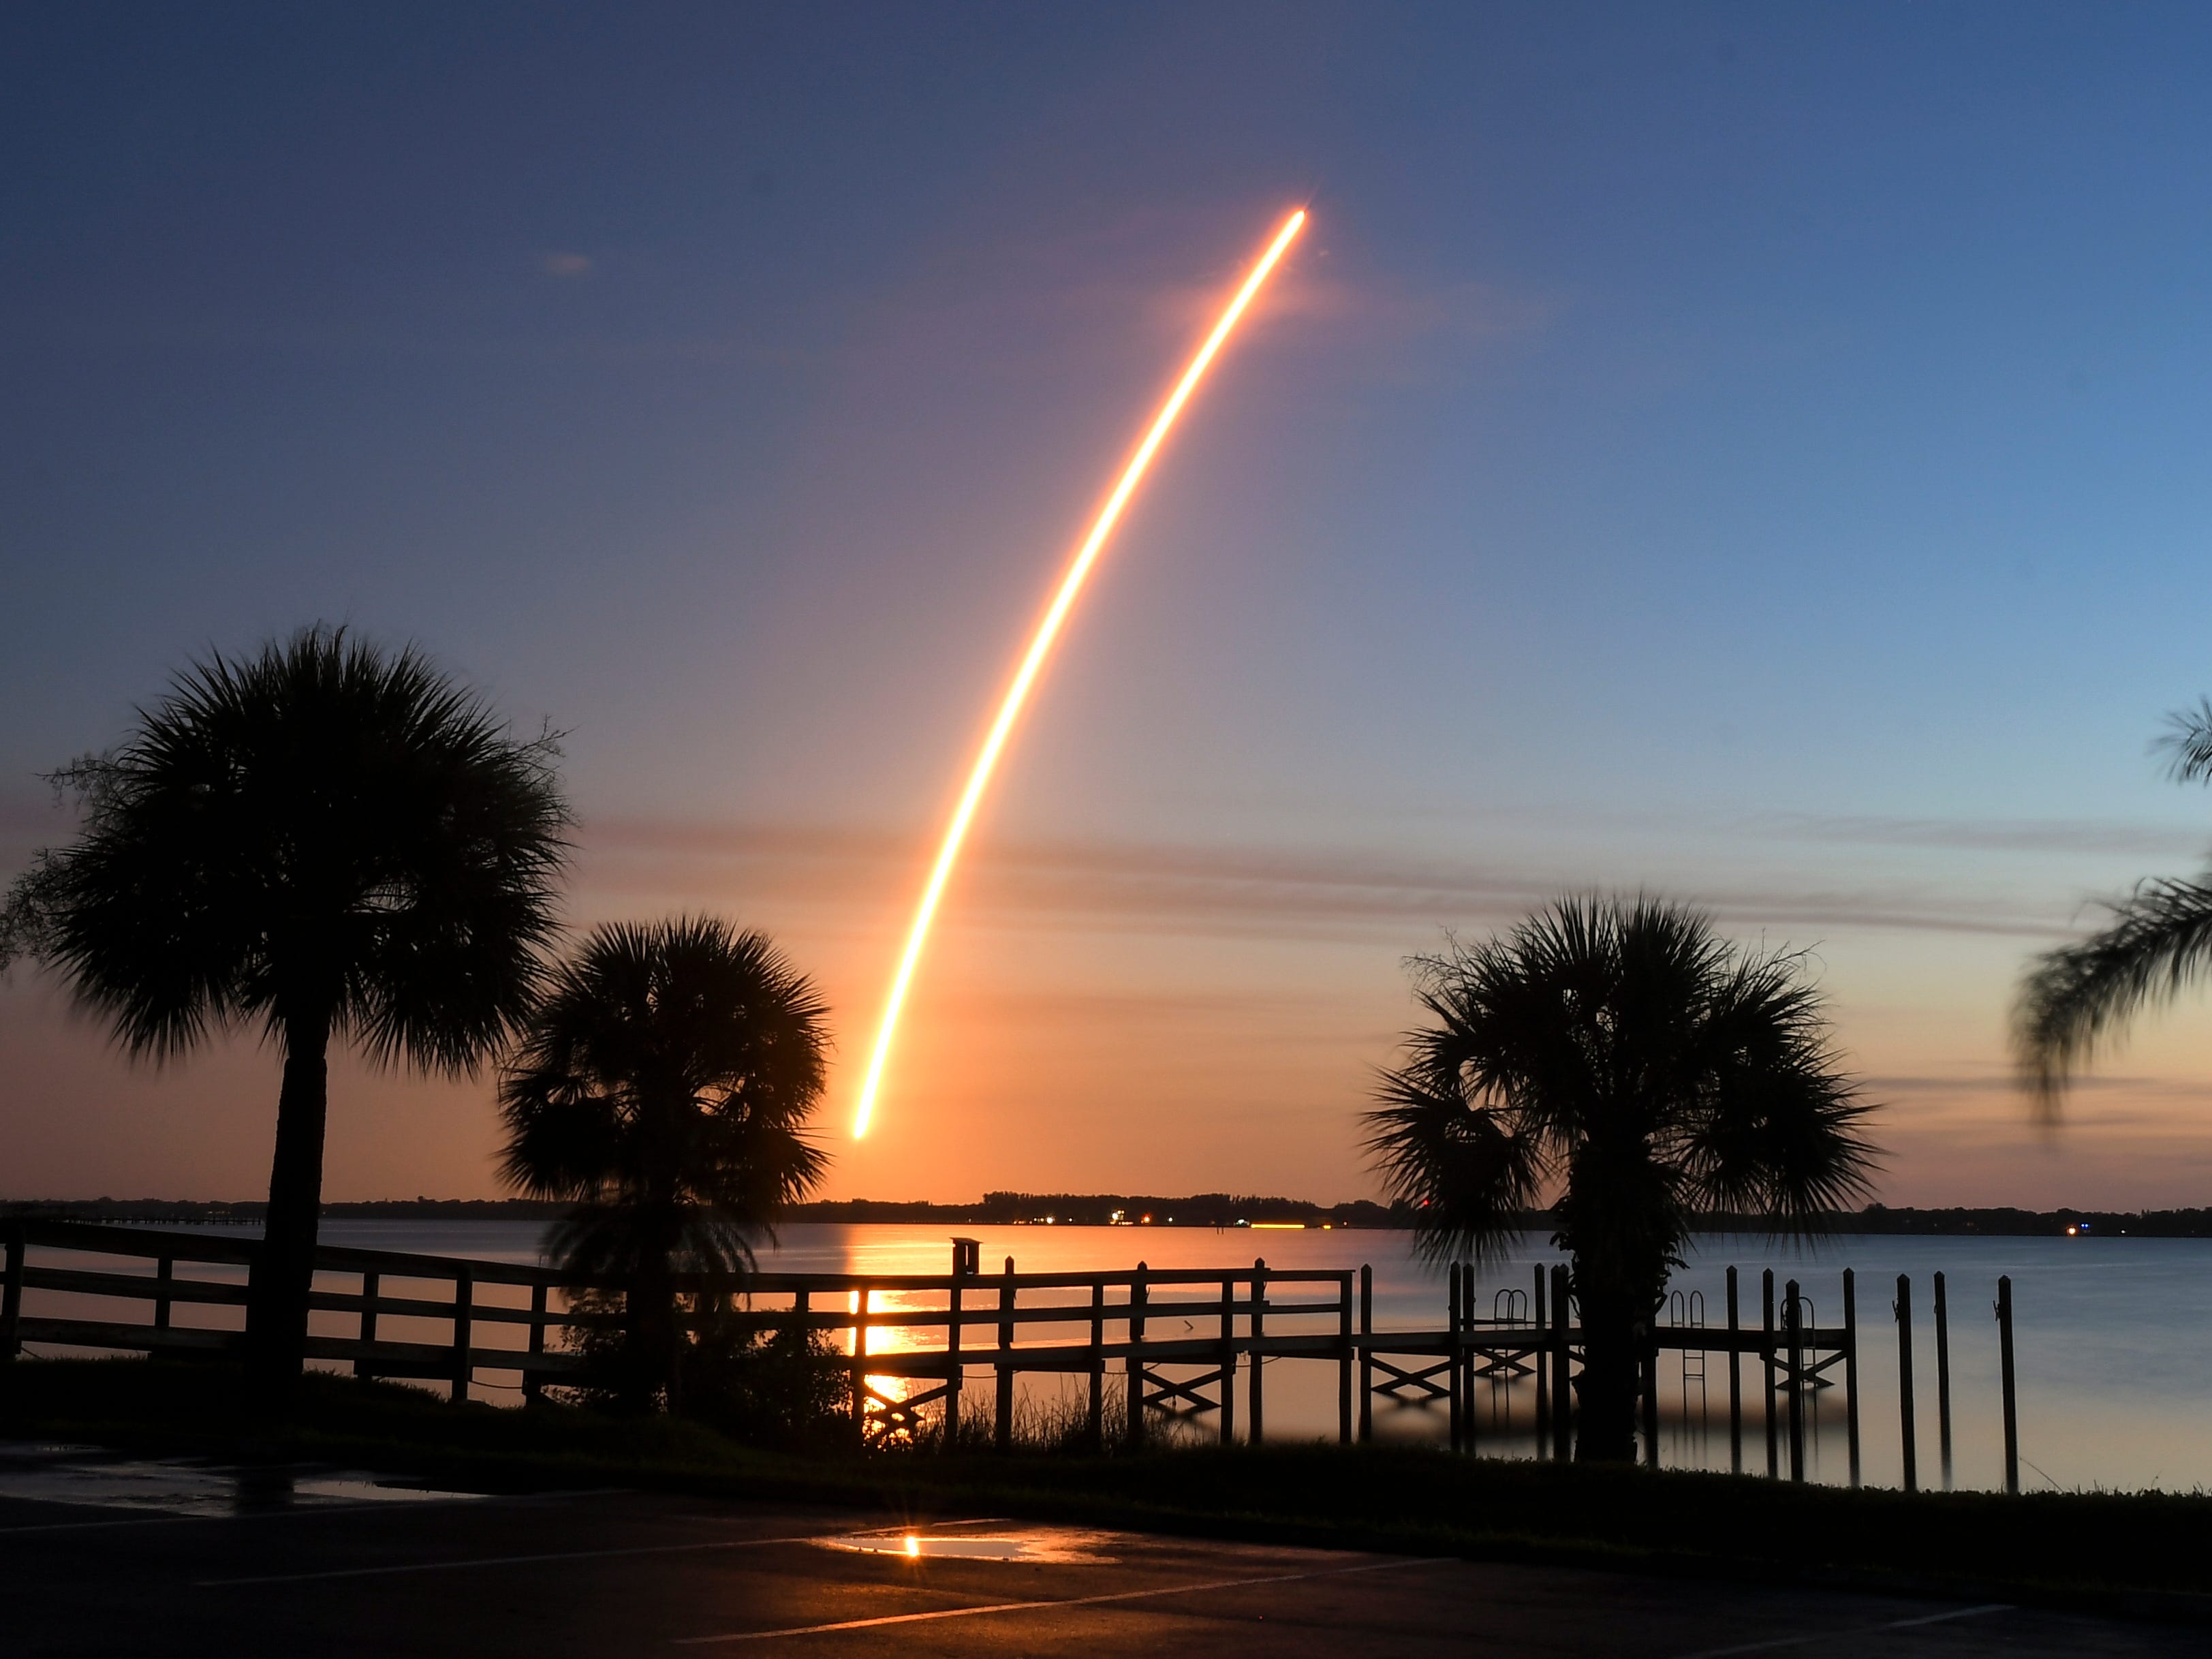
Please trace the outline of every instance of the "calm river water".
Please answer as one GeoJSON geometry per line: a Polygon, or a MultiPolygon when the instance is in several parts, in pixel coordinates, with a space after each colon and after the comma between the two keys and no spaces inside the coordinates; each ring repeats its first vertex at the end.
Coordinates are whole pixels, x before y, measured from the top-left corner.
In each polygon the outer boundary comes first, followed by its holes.
{"type": "MultiPolygon", "coordinates": [[[[1821,1326],[1840,1322],[1840,1272],[1856,1270],[1861,1346],[1863,1474],[1869,1485],[1897,1485],[1900,1476],[1897,1340],[1892,1306],[1897,1274],[1913,1278],[1919,1468],[1923,1486],[1941,1485],[1929,1274],[1945,1272],[1949,1297],[1955,1484],[1982,1488],[2002,1484],[2002,1443],[1996,1332],[1991,1309],[1999,1275],[2014,1279],[2022,1487],[2212,1489],[2212,1240],[1854,1237],[1802,1255],[1747,1237],[1706,1235],[1675,1279],[1688,1318],[1700,1294],[1708,1324],[1723,1324],[1724,1268],[1740,1267],[1745,1323],[1757,1324],[1759,1270],[1799,1279],[1821,1326]]],[[[1276,1269],[1374,1269],[1376,1328],[1441,1328],[1446,1303],[1443,1273],[1414,1261],[1397,1231],[976,1227],[987,1273],[1012,1255],[1023,1272],[1243,1267],[1262,1255],[1276,1269]]],[[[949,1229],[794,1224],[761,1257],[764,1270],[886,1273],[943,1273],[950,1264],[949,1229]]],[[[1662,1459],[1670,1465],[1728,1468],[1730,1458],[1726,1357],[1706,1355],[1700,1384],[1696,1358],[1662,1355],[1662,1459]]],[[[327,1243],[512,1261],[538,1259],[537,1224],[331,1221],[322,1233],[327,1243]]],[[[1270,1439],[1334,1435],[1335,1365],[1289,1359],[1270,1362],[1266,1382],[1270,1439]]],[[[1477,1410],[1481,1449],[1496,1455],[1534,1453],[1534,1389],[1527,1381],[1486,1386],[1477,1410]]],[[[1840,1388],[1815,1401],[1808,1458],[1813,1478],[1840,1482],[1848,1474],[1840,1388]]],[[[1442,1441],[1448,1427],[1443,1408],[1376,1401],[1377,1437],[1442,1441]]],[[[1489,1314],[1496,1291],[1527,1288],[1535,1265],[1557,1259],[1534,1242],[1483,1273],[1475,1310],[1489,1314]]],[[[1745,1468],[1765,1468],[1756,1359],[1745,1362],[1745,1468]]],[[[1076,1383],[1035,1377],[1023,1385],[1037,1403],[1076,1383]]],[[[486,1378],[480,1397],[514,1399],[486,1378]]]]}

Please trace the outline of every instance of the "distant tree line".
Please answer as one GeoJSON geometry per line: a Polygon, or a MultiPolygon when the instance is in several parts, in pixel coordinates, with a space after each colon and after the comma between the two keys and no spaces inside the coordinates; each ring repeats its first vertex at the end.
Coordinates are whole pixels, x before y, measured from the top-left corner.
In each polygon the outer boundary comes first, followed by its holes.
{"type": "MultiPolygon", "coordinates": [[[[1295,1223],[1340,1229],[1407,1229],[1413,1224],[1413,1207],[1402,1200],[1388,1206],[1364,1200],[1328,1206],[1285,1198],[1237,1198],[1218,1193],[1176,1197],[1121,1194],[1035,1194],[999,1191],[974,1204],[862,1200],[802,1202],[782,1212],[785,1221],[871,1224],[1031,1224],[1050,1218],[1060,1225],[1106,1225],[1117,1210],[1133,1223],[1149,1213],[1152,1225],[1208,1227],[1295,1223]]],[[[1834,1231],[1845,1235],[2032,1237],[2063,1236],[2071,1226],[2098,1236],[2174,1238],[2212,1237],[2212,1207],[2124,1212],[2064,1208],[2041,1212],[2014,1206],[1922,1208],[1875,1205],[1838,1218],[1834,1231]]],[[[252,1225],[262,1222],[264,1202],[101,1199],[0,1201],[0,1215],[86,1221],[252,1225]]],[[[326,1203],[325,1219],[545,1221],[566,1215],[569,1206],[556,1200],[416,1199],[326,1203]]],[[[1765,1225],[1759,1218],[1720,1215],[1705,1219],[1699,1232],[1759,1232],[1765,1225]]],[[[1522,1212],[1517,1231],[1531,1238],[1548,1237],[1557,1224],[1553,1211],[1522,1212]]]]}

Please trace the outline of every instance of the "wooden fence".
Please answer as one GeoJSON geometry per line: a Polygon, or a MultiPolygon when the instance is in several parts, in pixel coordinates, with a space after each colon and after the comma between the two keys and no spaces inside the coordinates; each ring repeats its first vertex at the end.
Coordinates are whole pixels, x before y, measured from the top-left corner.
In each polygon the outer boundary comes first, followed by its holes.
{"type": "MultiPolygon", "coordinates": [[[[1086,1381],[1088,1437],[1104,1443],[1108,1376],[1121,1378],[1121,1435],[1141,1443],[1153,1419],[1212,1417],[1222,1442],[1236,1438],[1241,1396],[1247,1439],[1264,1438],[1267,1363],[1293,1358],[1335,1365],[1338,1439],[1371,1438],[1375,1399],[1449,1401],[1453,1449],[1475,1451],[1477,1380],[1534,1375],[1540,1450],[1570,1455],[1573,1413],[1571,1379],[1582,1350],[1565,1267],[1537,1267],[1529,1291],[1496,1290],[1487,1311],[1477,1309],[1473,1265],[1451,1267],[1444,1322],[1427,1329],[1376,1329],[1370,1270],[1296,1271],[1251,1267],[1060,1273],[981,1273],[974,1240],[954,1240],[953,1271],[943,1274],[756,1273],[742,1285],[679,1279],[680,1287],[722,1297],[750,1329],[830,1333],[850,1372],[853,1426],[862,1438],[921,1433],[933,1407],[938,1425],[963,1425],[963,1395],[973,1371],[993,1375],[993,1439],[1010,1443],[1017,1376],[1054,1373],[1086,1381]]],[[[325,1245],[318,1249],[307,1356],[367,1376],[439,1381],[460,1400],[474,1388],[512,1388],[528,1400],[580,1376],[571,1334],[611,1316],[574,1305],[588,1286],[549,1267],[325,1245]]],[[[5,1291],[0,1294],[0,1361],[28,1343],[173,1356],[224,1356],[239,1347],[254,1240],[129,1226],[22,1219],[4,1223],[5,1291]],[[26,1307],[29,1294],[134,1304],[146,1313],[134,1322],[26,1307]]],[[[1658,1461],[1658,1355],[1725,1358],[1735,1466],[1741,1468],[1746,1360],[1763,1392],[1766,1471],[1805,1475],[1804,1400],[1843,1376],[1852,1484],[1858,1480],[1857,1339],[1853,1275],[1845,1271],[1841,1325],[1812,1323],[1795,1280],[1781,1291],[1765,1273],[1757,1324],[1745,1318],[1730,1267],[1724,1325],[1680,1317],[1656,1325],[1646,1341],[1643,1426],[1649,1460],[1658,1461]]]]}

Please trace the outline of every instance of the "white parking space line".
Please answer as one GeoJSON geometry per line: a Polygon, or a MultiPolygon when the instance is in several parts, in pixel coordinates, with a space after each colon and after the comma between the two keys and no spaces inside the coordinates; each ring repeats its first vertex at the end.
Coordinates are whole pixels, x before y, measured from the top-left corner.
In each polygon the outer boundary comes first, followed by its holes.
{"type": "Polygon", "coordinates": [[[1277,1584],[1381,1571],[1440,1565],[1457,1558],[1422,1558],[1389,1560],[1286,1574],[1211,1581],[1066,1598],[1036,1600],[890,1615],[787,1628],[676,1638],[677,1646],[757,1641],[959,1618],[975,1617],[1034,1610],[1066,1608],[1255,1586],[1277,1584]]]}
{"type": "Polygon", "coordinates": [[[2013,1604],[1984,1604],[1880,1624],[1767,1640],[1703,1650],[1683,1656],[1680,1659],[1726,1659],[1729,1656],[1816,1644],[1820,1643],[1932,1625],[2014,1610],[2013,1604]]]}
{"type": "MultiPolygon", "coordinates": [[[[826,1535],[817,1529],[803,1534],[616,1547],[480,1558],[465,1558],[372,1566],[194,1581],[194,1588],[213,1589],[290,1583],[605,1559],[717,1552],[819,1542],[826,1535]]],[[[968,1521],[939,1523],[951,1526],[975,1524],[968,1521]]]]}

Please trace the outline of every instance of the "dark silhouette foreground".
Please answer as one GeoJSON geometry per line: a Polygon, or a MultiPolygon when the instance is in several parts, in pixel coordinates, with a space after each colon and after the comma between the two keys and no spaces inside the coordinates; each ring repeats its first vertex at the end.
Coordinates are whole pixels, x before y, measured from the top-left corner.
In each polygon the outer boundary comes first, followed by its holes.
{"type": "MultiPolygon", "coordinates": [[[[679,1273],[739,1276],[752,1267],[751,1240],[768,1232],[778,1212],[818,1185],[829,1159],[805,1130],[824,1087],[825,1008],[811,987],[761,934],[705,918],[597,928],[575,957],[558,969],[500,1087],[508,1134],[502,1173],[520,1191],[574,1206],[551,1233],[552,1254],[566,1271],[621,1285],[621,1342],[613,1359],[618,1395],[635,1410],[663,1400],[675,1407],[690,1351],[678,1304],[679,1273]]],[[[717,1310],[695,1296],[691,1313],[704,1318],[717,1310]]]]}
{"type": "Polygon", "coordinates": [[[1868,1109],[1836,1065],[1802,956],[1737,951],[1697,912],[1662,902],[1566,899],[1486,943],[1415,960],[1417,993],[1433,1023],[1408,1035],[1408,1060],[1384,1076],[1366,1144],[1393,1194],[1415,1205],[1416,1248],[1432,1259],[1489,1256],[1511,1242],[1542,1192],[1558,1189],[1556,1243],[1569,1252],[1585,1341],[1577,1456],[1595,1462],[1632,1458],[1642,1346],[1681,1249],[1702,1214],[1758,1216],[1781,1232],[1813,1232],[1863,1191],[1874,1154],[1858,1128],[1868,1109]]]}
{"type": "Polygon", "coordinates": [[[248,1366],[265,1403],[283,1403],[302,1365],[321,1193],[330,1042],[350,1037],[377,1063],[465,1074],[497,1047],[532,1004],[566,849],[553,740],[515,741],[485,705],[411,649],[392,653],[317,627],[245,659],[214,655],[179,678],[119,750],[80,760],[57,775],[82,800],[82,833],[70,847],[40,852],[11,891],[0,954],[24,951],[46,961],[132,1056],[165,1061],[229,1029],[257,1026],[283,1059],[264,1242],[252,1272],[247,1308],[248,1366]]]}

